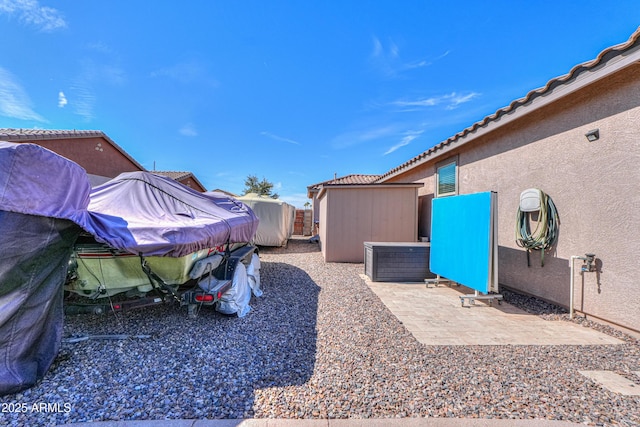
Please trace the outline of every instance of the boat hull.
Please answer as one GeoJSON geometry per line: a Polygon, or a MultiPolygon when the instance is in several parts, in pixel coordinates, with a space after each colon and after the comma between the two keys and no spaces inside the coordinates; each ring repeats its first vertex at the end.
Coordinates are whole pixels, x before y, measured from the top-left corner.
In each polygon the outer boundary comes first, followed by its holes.
{"type": "MultiPolygon", "coordinates": [[[[74,249],[71,264],[71,275],[65,286],[65,290],[92,299],[111,296],[123,293],[142,295],[152,291],[154,287],[149,277],[143,269],[140,256],[117,250],[98,243],[78,244],[74,249]]],[[[169,257],[151,256],[143,258],[150,270],[167,285],[177,288],[193,278],[190,274],[196,262],[218,253],[224,252],[224,247],[200,250],[181,257],[169,257]]]]}

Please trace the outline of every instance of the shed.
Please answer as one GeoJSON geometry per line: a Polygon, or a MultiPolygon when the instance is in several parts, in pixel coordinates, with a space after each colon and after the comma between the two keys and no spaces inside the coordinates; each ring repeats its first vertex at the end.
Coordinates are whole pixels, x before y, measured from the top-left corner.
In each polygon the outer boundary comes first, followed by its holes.
{"type": "Polygon", "coordinates": [[[349,262],[360,263],[364,262],[364,241],[381,242],[416,242],[418,222],[418,188],[422,187],[423,183],[392,183],[390,184],[324,184],[318,194],[319,210],[319,231],[321,251],[326,262],[349,262]]]}

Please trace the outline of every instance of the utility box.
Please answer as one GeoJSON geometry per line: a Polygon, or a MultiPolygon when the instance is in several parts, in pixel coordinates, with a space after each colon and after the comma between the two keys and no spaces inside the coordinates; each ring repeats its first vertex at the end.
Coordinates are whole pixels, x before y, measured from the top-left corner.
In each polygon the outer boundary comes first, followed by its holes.
{"type": "Polygon", "coordinates": [[[364,242],[365,274],[374,282],[422,282],[427,278],[433,278],[436,276],[429,271],[430,242],[364,242]]]}

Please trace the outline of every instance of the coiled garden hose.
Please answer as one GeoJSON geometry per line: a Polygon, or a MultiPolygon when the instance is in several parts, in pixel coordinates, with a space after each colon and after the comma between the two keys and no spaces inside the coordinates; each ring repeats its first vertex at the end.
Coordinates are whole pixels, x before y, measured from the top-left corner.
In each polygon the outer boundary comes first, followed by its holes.
{"type": "Polygon", "coordinates": [[[518,207],[515,230],[516,238],[516,243],[521,247],[527,249],[527,257],[528,267],[530,263],[529,255],[532,250],[541,250],[541,266],[544,266],[544,258],[545,252],[555,245],[558,237],[558,233],[559,217],[555,205],[550,197],[540,190],[540,208],[537,221],[534,221],[531,217],[531,212],[524,212],[518,207]],[[535,228],[532,232],[530,224],[536,222],[535,228]]]}

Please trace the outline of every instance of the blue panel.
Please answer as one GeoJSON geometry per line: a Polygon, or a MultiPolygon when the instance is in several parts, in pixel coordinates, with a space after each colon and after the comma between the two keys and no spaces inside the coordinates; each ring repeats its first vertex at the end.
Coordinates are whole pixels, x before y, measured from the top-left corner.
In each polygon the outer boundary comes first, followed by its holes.
{"type": "Polygon", "coordinates": [[[432,200],[432,220],[430,262],[430,270],[434,273],[483,293],[488,293],[490,285],[490,265],[492,253],[491,248],[492,241],[491,236],[492,192],[470,194],[438,198],[432,200]]]}

